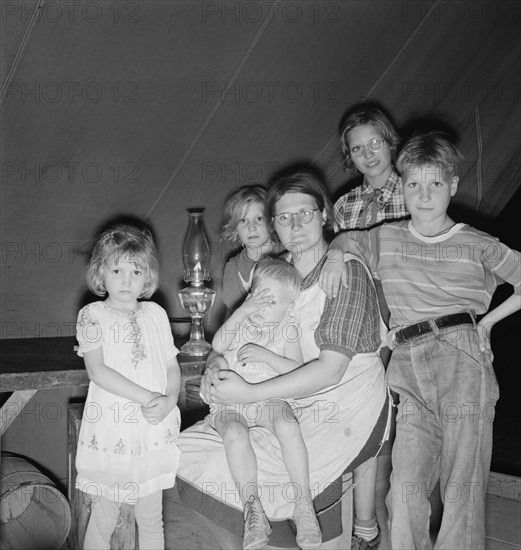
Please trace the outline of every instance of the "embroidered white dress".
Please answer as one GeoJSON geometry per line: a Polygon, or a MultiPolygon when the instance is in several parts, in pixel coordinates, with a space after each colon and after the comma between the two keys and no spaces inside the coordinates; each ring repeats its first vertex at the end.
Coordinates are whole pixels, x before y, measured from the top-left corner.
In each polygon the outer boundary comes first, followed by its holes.
{"type": "MultiPolygon", "coordinates": [[[[180,427],[180,412],[176,406],[159,425],[150,425],[142,415],[140,405],[106,391],[94,383],[90,382],[81,425],[76,459],[77,477],[76,487],[84,492],[105,497],[113,501],[134,504],[141,498],[174,485],[179,455],[177,444],[180,427]]],[[[174,344],[166,312],[154,302],[141,302],[138,310],[129,314],[122,313],[113,309],[103,301],[88,304],[79,312],[77,326],[78,356],[102,346],[105,364],[137,384],[155,392],[166,393],[167,385],[167,361],[177,355],[178,351],[174,344]]]]}

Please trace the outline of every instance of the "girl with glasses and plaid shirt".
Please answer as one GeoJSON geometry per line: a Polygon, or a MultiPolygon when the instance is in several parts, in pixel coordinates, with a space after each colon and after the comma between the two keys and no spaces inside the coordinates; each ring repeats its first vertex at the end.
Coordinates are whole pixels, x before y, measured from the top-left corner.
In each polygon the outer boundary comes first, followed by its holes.
{"type": "Polygon", "coordinates": [[[342,119],[339,130],[342,149],[345,159],[346,169],[360,172],[363,176],[363,182],[340,198],[334,205],[335,220],[341,229],[367,229],[386,221],[397,220],[408,216],[401,187],[401,180],[393,165],[399,142],[399,137],[393,123],[380,107],[373,103],[358,104],[350,109],[342,119]]]}
{"type": "MultiPolygon", "coordinates": [[[[400,139],[394,126],[389,117],[379,105],[370,102],[356,105],[347,111],[342,120],[339,127],[340,140],[347,170],[359,172],[363,175],[363,182],[341,197],[334,205],[335,221],[339,230],[368,229],[387,221],[403,219],[409,215],[405,205],[401,179],[393,164],[400,139]]],[[[377,474],[376,513],[384,547],[388,537],[387,520],[388,514],[384,500],[390,486],[391,458],[391,450],[394,433],[394,416],[391,436],[378,457],[377,474]]],[[[356,518],[352,548],[361,549],[374,546],[379,542],[378,528],[369,504],[360,510],[356,518]]],[[[327,262],[322,272],[320,283],[329,296],[335,296],[340,278],[345,276],[343,264],[336,262],[327,262]]],[[[382,317],[388,323],[390,314],[379,281],[375,281],[382,317]]],[[[390,356],[390,350],[385,346],[381,351],[383,363],[387,366],[390,356]]]]}

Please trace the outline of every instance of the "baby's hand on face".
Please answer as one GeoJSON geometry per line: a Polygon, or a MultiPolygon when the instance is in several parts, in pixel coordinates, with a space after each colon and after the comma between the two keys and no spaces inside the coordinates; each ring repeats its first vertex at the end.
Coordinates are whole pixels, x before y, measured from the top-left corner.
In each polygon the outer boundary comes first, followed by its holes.
{"type": "Polygon", "coordinates": [[[263,289],[256,290],[249,294],[248,295],[243,303],[240,307],[246,318],[247,317],[252,314],[257,312],[271,304],[274,298],[274,297],[270,292],[270,288],[261,288],[263,289]]]}

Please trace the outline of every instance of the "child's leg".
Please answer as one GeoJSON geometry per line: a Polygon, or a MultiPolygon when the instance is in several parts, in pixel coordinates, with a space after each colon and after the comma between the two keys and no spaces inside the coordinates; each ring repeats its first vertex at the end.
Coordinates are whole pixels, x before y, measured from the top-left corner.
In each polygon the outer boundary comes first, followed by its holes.
{"type": "Polygon", "coordinates": [[[375,507],[376,519],[381,536],[380,546],[379,550],[386,550],[390,548],[389,516],[386,503],[386,498],[390,489],[390,479],[392,467],[391,464],[391,452],[389,448],[389,452],[377,457],[377,469],[376,490],[375,507]]]}
{"type": "Polygon", "coordinates": [[[393,395],[392,397],[395,404],[392,408],[391,413],[391,424],[389,438],[384,444],[377,458],[376,498],[375,501],[376,515],[376,519],[381,536],[381,540],[379,550],[386,550],[390,548],[390,536],[389,515],[386,503],[386,499],[390,489],[390,480],[392,468],[391,454],[396,432],[396,415],[398,399],[398,395],[393,395]]]}
{"type": "Polygon", "coordinates": [[[322,542],[322,535],[313,505],[310,487],[308,455],[304,440],[301,433],[299,424],[289,404],[281,400],[274,400],[264,404],[260,419],[257,424],[270,430],[277,438],[281,447],[282,457],[291,481],[296,485],[295,491],[296,493],[294,519],[297,530],[296,541],[300,549],[307,550],[319,548],[322,542]]]}
{"type": "Polygon", "coordinates": [[[377,470],[377,462],[376,458],[371,458],[355,469],[354,474],[354,495],[353,495],[355,515],[354,526],[354,537],[352,543],[352,547],[360,546],[363,542],[356,539],[361,539],[371,544],[368,546],[374,546],[379,542],[378,533],[378,528],[375,513],[376,486],[377,470]]]}
{"type": "Polygon", "coordinates": [[[429,534],[430,512],[429,495],[436,485],[439,469],[439,460],[441,449],[442,434],[435,409],[437,390],[429,365],[436,360],[437,352],[428,346],[425,338],[420,341],[402,345],[394,349],[388,372],[388,382],[392,390],[396,391],[400,396],[396,424],[396,435],[392,451],[392,463],[391,486],[387,501],[390,520],[391,544],[392,548],[406,548],[427,549],[432,547],[429,534]]]}
{"type": "Polygon", "coordinates": [[[165,546],[163,524],[162,507],[163,491],[158,491],[148,496],[142,498],[134,505],[135,517],[138,528],[139,544],[139,549],[164,550],[165,546]]]}
{"type": "Polygon", "coordinates": [[[244,417],[237,412],[224,409],[215,415],[213,423],[216,430],[222,438],[224,443],[228,466],[230,470],[231,474],[239,489],[239,496],[244,504],[249,501],[251,497],[258,498],[257,467],[257,460],[250,440],[248,423],[244,417]]]}
{"type": "Polygon", "coordinates": [[[443,432],[440,468],[440,490],[444,509],[442,520],[435,547],[483,550],[486,542],[485,523],[485,497],[487,489],[492,447],[492,431],[496,400],[499,395],[497,383],[490,357],[480,351],[475,329],[468,325],[441,331],[438,337],[441,361],[437,368],[439,404],[439,418],[443,432]]]}
{"type": "Polygon", "coordinates": [[[90,515],[85,535],[83,546],[84,550],[109,550],[111,536],[117,524],[120,508],[120,504],[100,496],[92,500],[90,515]]]}
{"type": "Polygon", "coordinates": [[[254,550],[264,547],[268,542],[271,528],[264,512],[263,507],[258,495],[257,470],[257,460],[250,439],[248,422],[242,415],[232,410],[223,407],[220,412],[215,415],[213,421],[214,427],[223,439],[228,465],[233,478],[238,485],[240,497],[244,505],[244,527],[243,550],[254,550]]]}
{"type": "Polygon", "coordinates": [[[287,402],[280,400],[273,400],[264,404],[261,413],[261,417],[257,420],[256,424],[267,429],[272,432],[280,443],[282,458],[291,481],[295,484],[297,496],[311,497],[309,475],[309,466],[307,449],[301,433],[300,426],[290,406],[287,402]]]}

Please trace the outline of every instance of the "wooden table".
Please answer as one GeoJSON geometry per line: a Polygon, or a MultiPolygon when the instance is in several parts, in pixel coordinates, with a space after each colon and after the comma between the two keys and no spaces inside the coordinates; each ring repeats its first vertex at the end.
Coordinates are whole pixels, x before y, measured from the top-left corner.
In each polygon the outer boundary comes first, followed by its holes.
{"type": "MultiPolygon", "coordinates": [[[[83,359],[78,356],[74,350],[77,340],[73,337],[60,337],[56,338],[14,339],[0,340],[0,392],[14,392],[0,409],[0,437],[6,430],[38,390],[43,389],[55,389],[69,387],[88,386],[89,380],[84,365],[83,359]]],[[[184,385],[187,380],[199,377],[204,370],[205,358],[199,358],[187,356],[180,354],[178,358],[181,368],[182,381],[179,402],[179,406],[184,409],[186,404],[185,397],[184,385]]]]}
{"type": "MultiPolygon", "coordinates": [[[[77,355],[74,347],[77,343],[75,337],[16,339],[0,340],[0,392],[12,393],[0,408],[0,438],[24,408],[37,391],[70,387],[88,386],[89,382],[83,359],[77,355]]],[[[206,409],[193,404],[187,407],[185,385],[188,380],[200,378],[205,366],[205,357],[192,357],[179,354],[178,359],[181,369],[181,389],[178,404],[181,410],[183,428],[203,417],[206,409]]],[[[117,538],[114,548],[135,547],[135,536],[133,507],[125,504],[121,513],[126,521],[112,536],[117,538]]],[[[78,526],[74,523],[68,540],[82,538],[86,522],[84,510],[78,511],[84,505],[75,498],[71,498],[78,491],[69,486],[69,498],[75,522],[81,514],[82,531],[78,534],[78,526]]]]}

